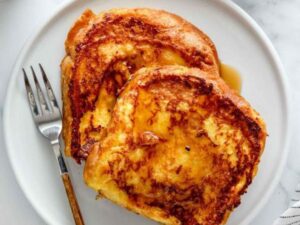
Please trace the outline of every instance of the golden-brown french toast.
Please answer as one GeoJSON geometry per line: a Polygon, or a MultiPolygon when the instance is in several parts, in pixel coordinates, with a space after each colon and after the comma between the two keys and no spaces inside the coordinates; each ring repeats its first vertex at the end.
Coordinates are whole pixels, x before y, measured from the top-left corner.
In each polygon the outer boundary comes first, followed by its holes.
{"type": "Polygon", "coordinates": [[[184,65],[190,67],[195,67],[218,76],[219,72],[219,65],[216,49],[211,40],[201,31],[180,17],[161,10],[139,8],[137,9],[113,9],[96,15],[87,9],[75,23],[69,32],[65,43],[66,55],[61,64],[62,72],[63,112],[63,136],[65,143],[65,153],[72,156],[79,162],[87,157],[91,145],[105,136],[105,129],[111,117],[111,112],[116,101],[119,91],[127,81],[129,75],[143,67],[163,65],[184,65]]]}
{"type": "Polygon", "coordinates": [[[221,78],[196,68],[189,68],[181,66],[164,66],[162,67],[144,68],[137,71],[125,86],[118,98],[107,130],[107,134],[100,144],[95,144],[87,159],[84,172],[84,178],[87,185],[96,190],[99,194],[124,207],[135,212],[167,225],[219,225],[225,223],[230,213],[240,202],[240,197],[245,191],[255,175],[261,154],[264,148],[266,136],[265,124],[257,112],[251,108],[247,101],[227,86],[221,78]]]}

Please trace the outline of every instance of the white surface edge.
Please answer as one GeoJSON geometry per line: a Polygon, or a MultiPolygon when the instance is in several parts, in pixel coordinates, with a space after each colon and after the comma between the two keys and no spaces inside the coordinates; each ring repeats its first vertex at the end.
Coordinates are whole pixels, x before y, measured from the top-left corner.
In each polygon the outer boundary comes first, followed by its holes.
{"type": "Polygon", "coordinates": [[[229,0],[222,0],[228,4],[226,5],[234,9],[242,16],[246,23],[249,23],[252,28],[257,31],[258,37],[266,44],[266,48],[274,62],[274,65],[279,72],[280,75],[279,78],[281,82],[283,90],[284,98],[286,105],[286,121],[287,121],[285,129],[286,130],[285,135],[285,141],[282,158],[278,167],[278,172],[273,179],[269,189],[267,191],[265,197],[261,200],[257,206],[252,212],[253,215],[252,218],[250,216],[243,220],[242,225],[249,224],[259,212],[266,204],[269,199],[277,186],[279,182],[283,172],[285,164],[286,164],[289,151],[289,147],[291,135],[290,126],[291,111],[290,92],[288,87],[288,83],[286,74],[282,63],[279,56],[272,43],[266,34],[262,29],[251,16],[246,13],[243,9],[233,2],[229,0]]]}

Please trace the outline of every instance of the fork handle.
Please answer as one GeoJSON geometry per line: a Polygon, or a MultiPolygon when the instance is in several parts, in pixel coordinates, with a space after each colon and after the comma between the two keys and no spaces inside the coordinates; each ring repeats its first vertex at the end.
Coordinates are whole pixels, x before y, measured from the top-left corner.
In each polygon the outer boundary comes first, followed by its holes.
{"type": "Polygon", "coordinates": [[[69,202],[73,216],[74,220],[76,225],[84,225],[84,223],[79,206],[77,200],[76,196],[74,192],[72,184],[68,173],[65,173],[61,175],[66,192],[69,202]]]}
{"type": "Polygon", "coordinates": [[[72,184],[63,156],[60,150],[60,146],[59,141],[58,139],[51,142],[53,150],[57,160],[61,176],[65,189],[68,199],[69,203],[73,216],[76,225],[84,225],[84,223],[79,206],[77,200],[72,184]]]}

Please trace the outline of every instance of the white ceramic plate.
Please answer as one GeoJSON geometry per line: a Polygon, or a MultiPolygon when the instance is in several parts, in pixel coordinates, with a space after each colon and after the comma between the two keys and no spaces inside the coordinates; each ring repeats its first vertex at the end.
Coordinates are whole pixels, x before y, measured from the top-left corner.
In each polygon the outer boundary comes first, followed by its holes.
{"type": "MultiPolygon", "coordinates": [[[[270,42],[256,23],[231,1],[211,0],[154,0],[150,1],[144,0],[135,1],[131,0],[101,0],[97,1],[80,1],[68,3],[60,7],[45,23],[29,41],[21,53],[14,68],[8,90],[4,113],[4,122],[5,136],[8,154],[14,171],[18,181],[25,194],[36,210],[48,224],[61,224],[65,225],[73,223],[66,197],[58,172],[56,163],[47,141],[43,139],[34,126],[27,103],[21,71],[22,66],[27,68],[40,62],[44,65],[58,98],[60,94],[60,62],[64,55],[64,40],[71,25],[84,9],[91,8],[96,12],[115,7],[148,7],[164,9],[182,16],[206,32],[216,44],[220,58],[224,62],[233,66],[240,71],[243,81],[242,94],[262,116],[266,121],[269,135],[257,176],[249,189],[248,193],[243,196],[241,205],[235,211],[227,224],[232,225],[247,225],[266,202],[279,179],[287,153],[288,125],[288,103],[286,83],[281,64],[270,42]]],[[[95,201],[95,193],[85,186],[82,179],[82,168],[69,159],[68,162],[81,209],[87,224],[110,225],[129,225],[156,224],[156,223],[127,211],[105,200],[95,201]]]]}

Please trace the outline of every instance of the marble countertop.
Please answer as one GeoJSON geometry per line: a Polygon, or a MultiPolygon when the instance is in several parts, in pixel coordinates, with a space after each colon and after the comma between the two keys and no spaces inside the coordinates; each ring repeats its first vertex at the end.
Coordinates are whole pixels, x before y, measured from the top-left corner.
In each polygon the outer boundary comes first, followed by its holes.
{"type": "MultiPolygon", "coordinates": [[[[279,184],[267,204],[250,225],[269,225],[277,217],[289,206],[291,198],[296,197],[295,189],[300,180],[300,151],[297,146],[300,146],[300,139],[298,136],[300,132],[300,120],[297,116],[300,112],[300,66],[299,68],[300,60],[299,54],[300,46],[300,0],[291,0],[287,1],[281,0],[233,0],[256,20],[270,38],[278,52],[285,68],[289,83],[291,92],[292,112],[292,132],[289,157],[279,184]]],[[[29,225],[42,224],[46,224],[34,210],[24,195],[17,183],[7,157],[4,145],[2,125],[2,112],[6,89],[12,67],[19,52],[29,35],[40,21],[48,16],[63,0],[0,0],[0,60],[1,64],[0,69],[0,112],[1,114],[0,121],[1,126],[0,135],[0,209],[1,215],[0,224],[10,225],[17,224],[29,225]]]]}

